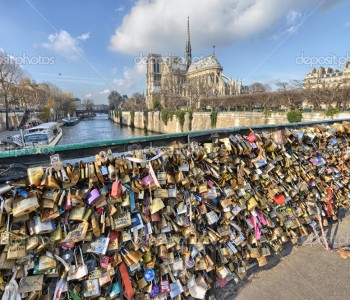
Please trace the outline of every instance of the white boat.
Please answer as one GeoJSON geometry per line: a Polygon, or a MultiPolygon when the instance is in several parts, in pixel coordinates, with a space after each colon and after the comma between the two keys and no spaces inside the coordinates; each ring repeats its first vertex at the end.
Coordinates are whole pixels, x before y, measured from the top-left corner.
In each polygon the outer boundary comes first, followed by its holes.
{"type": "Polygon", "coordinates": [[[79,123],[80,119],[76,117],[71,117],[68,113],[68,117],[64,119],[62,119],[62,120],[64,124],[64,125],[69,126],[73,126],[79,123]]]}
{"type": "Polygon", "coordinates": [[[25,130],[21,132],[21,135],[13,135],[13,142],[17,145],[23,148],[33,148],[40,147],[55,146],[62,137],[62,130],[59,126],[57,122],[48,122],[25,130]]]}

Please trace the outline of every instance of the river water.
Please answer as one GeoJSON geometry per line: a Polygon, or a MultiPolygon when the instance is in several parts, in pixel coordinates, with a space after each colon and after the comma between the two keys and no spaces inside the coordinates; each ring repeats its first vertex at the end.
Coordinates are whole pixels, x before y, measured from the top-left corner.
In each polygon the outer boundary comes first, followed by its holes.
{"type": "MultiPolygon", "coordinates": [[[[107,114],[97,114],[96,117],[81,120],[77,125],[73,126],[62,126],[63,134],[62,138],[57,145],[77,144],[84,143],[100,141],[125,139],[135,137],[145,136],[144,131],[139,129],[132,129],[126,126],[121,126],[115,123],[109,119],[107,114]]],[[[147,135],[155,135],[148,132],[147,135]]]]}

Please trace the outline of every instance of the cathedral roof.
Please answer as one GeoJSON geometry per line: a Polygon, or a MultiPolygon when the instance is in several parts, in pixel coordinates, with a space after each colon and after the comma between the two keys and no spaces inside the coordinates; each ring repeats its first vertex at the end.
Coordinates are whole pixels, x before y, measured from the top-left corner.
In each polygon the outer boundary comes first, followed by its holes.
{"type": "Polygon", "coordinates": [[[188,70],[189,74],[191,72],[195,72],[206,69],[211,68],[220,69],[222,70],[223,69],[221,65],[215,56],[216,55],[211,55],[206,57],[205,57],[196,61],[193,61],[190,65],[188,70]]]}

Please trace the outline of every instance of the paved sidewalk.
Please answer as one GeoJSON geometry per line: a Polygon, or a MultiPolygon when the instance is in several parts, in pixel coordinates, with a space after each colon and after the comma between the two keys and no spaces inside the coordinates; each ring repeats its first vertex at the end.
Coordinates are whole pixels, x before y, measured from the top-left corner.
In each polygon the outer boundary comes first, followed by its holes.
{"type": "MultiPolygon", "coordinates": [[[[296,299],[319,300],[326,300],[350,299],[350,259],[344,259],[340,257],[339,253],[334,250],[327,252],[318,240],[311,243],[310,239],[299,246],[290,243],[285,245],[285,249],[280,254],[267,257],[269,262],[266,266],[262,268],[254,267],[244,281],[236,285],[231,283],[216,292],[216,300],[247,300],[251,299],[256,300],[292,300],[296,299]]],[[[346,246],[350,245],[350,216],[348,215],[341,222],[333,224],[330,229],[326,230],[328,240],[332,248],[335,249],[341,246],[346,246]]]]}
{"type": "Polygon", "coordinates": [[[20,134],[20,131],[1,131],[0,134],[0,140],[5,140],[6,138],[11,136],[12,137],[13,135],[20,134]]]}

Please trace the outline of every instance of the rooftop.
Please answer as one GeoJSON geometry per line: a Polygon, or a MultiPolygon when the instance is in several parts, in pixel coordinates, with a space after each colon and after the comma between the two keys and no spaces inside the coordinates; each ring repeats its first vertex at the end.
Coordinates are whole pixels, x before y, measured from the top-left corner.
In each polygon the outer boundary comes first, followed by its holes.
{"type": "Polygon", "coordinates": [[[217,68],[222,70],[223,69],[221,65],[215,56],[212,53],[212,55],[205,57],[196,61],[193,61],[190,66],[188,70],[189,74],[191,72],[194,72],[202,70],[209,68],[217,68]]]}

